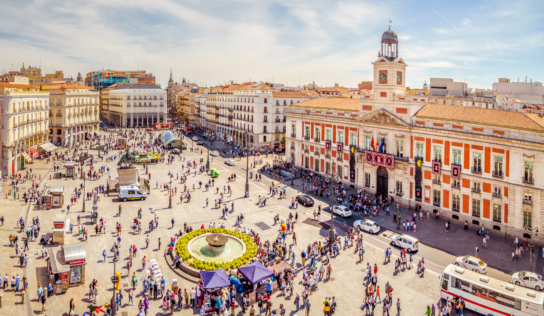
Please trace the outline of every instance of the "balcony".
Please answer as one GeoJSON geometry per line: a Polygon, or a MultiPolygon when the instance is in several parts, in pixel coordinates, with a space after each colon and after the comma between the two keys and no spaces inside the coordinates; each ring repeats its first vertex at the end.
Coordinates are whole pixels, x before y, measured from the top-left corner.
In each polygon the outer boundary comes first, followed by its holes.
{"type": "Polygon", "coordinates": [[[344,155],[341,154],[337,156],[337,161],[343,161],[343,157],[342,156],[344,155]]]}
{"type": "Polygon", "coordinates": [[[294,133],[292,133],[290,137],[292,138],[296,138],[296,134],[294,133]]]}
{"type": "Polygon", "coordinates": [[[409,162],[409,157],[403,157],[395,156],[395,161],[404,162],[409,162]]]}
{"type": "Polygon", "coordinates": [[[455,189],[460,189],[460,182],[453,182],[451,185],[452,188],[455,189]]]}
{"type": "Polygon", "coordinates": [[[307,147],[305,150],[304,148],[304,153],[309,154],[309,150],[307,147]]]}
{"type": "Polygon", "coordinates": [[[433,206],[440,207],[440,201],[433,201],[433,206]]]}
{"type": "Polygon", "coordinates": [[[477,194],[481,193],[481,189],[478,187],[473,187],[471,190],[471,192],[475,193],[479,193],[477,194]]]}
{"type": "Polygon", "coordinates": [[[365,149],[360,147],[355,147],[356,152],[363,153],[363,154],[365,153],[365,149]]]}
{"type": "Polygon", "coordinates": [[[311,140],[310,139],[310,137],[311,136],[308,135],[304,136],[304,139],[307,141],[311,140]]]}
{"type": "Polygon", "coordinates": [[[326,159],[330,159],[331,158],[331,154],[330,153],[326,153],[325,156],[326,159]]]}
{"type": "Polygon", "coordinates": [[[496,198],[502,198],[502,196],[501,192],[498,191],[494,192],[496,191],[492,192],[492,196],[496,198]]]}
{"type": "Polygon", "coordinates": [[[320,156],[320,153],[317,149],[314,153],[315,156],[320,156]]]}
{"type": "Polygon", "coordinates": [[[496,170],[492,172],[492,176],[496,178],[503,178],[503,171],[501,170],[496,170]]]}
{"type": "Polygon", "coordinates": [[[472,216],[475,217],[480,218],[480,213],[478,212],[472,212],[472,216]]]}
{"type": "Polygon", "coordinates": [[[523,204],[527,205],[531,205],[531,206],[533,205],[533,201],[530,199],[524,199],[523,202],[523,204]]]}
{"type": "Polygon", "coordinates": [[[493,221],[496,222],[501,223],[502,222],[501,218],[499,218],[493,217],[493,221]]]}
{"type": "Polygon", "coordinates": [[[293,143],[290,147],[291,150],[295,150],[295,146],[293,143]]]}
{"type": "Polygon", "coordinates": [[[452,207],[452,211],[455,212],[460,212],[460,211],[459,207],[454,207],[456,206],[452,207]]]}
{"type": "Polygon", "coordinates": [[[532,177],[528,177],[524,176],[523,178],[522,176],[522,182],[526,184],[530,184],[533,185],[534,183],[534,179],[532,177]]]}
{"type": "Polygon", "coordinates": [[[320,138],[316,138],[315,137],[314,142],[319,143],[320,142],[320,138]]]}
{"type": "Polygon", "coordinates": [[[435,184],[440,185],[441,183],[440,179],[432,179],[432,183],[435,184]]]}
{"type": "Polygon", "coordinates": [[[473,166],[471,170],[472,173],[475,174],[482,174],[482,171],[481,166],[473,166]]]}

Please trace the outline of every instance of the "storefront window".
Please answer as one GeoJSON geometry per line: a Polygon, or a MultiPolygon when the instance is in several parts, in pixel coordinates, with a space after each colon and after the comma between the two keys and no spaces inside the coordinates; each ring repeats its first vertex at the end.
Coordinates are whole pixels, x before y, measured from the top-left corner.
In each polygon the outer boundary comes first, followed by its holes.
{"type": "Polygon", "coordinates": [[[81,283],[82,277],[82,267],[81,265],[79,266],[74,266],[70,267],[70,284],[76,284],[81,283]]]}

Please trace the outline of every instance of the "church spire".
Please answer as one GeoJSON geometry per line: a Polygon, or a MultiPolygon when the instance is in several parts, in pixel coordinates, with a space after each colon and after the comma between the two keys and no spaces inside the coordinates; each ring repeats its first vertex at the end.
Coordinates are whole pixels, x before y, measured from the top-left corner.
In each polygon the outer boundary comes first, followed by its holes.
{"type": "Polygon", "coordinates": [[[169,83],[173,83],[173,79],[172,70],[171,68],[170,75],[169,83]]]}

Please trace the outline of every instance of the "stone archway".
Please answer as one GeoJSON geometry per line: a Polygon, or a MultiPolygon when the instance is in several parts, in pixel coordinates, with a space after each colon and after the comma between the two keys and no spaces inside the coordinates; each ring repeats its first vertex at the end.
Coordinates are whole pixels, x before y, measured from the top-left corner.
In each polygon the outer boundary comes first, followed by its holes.
{"type": "Polygon", "coordinates": [[[384,197],[388,197],[388,172],[386,168],[384,167],[379,167],[377,170],[377,178],[376,193],[378,196],[381,195],[384,197]]]}

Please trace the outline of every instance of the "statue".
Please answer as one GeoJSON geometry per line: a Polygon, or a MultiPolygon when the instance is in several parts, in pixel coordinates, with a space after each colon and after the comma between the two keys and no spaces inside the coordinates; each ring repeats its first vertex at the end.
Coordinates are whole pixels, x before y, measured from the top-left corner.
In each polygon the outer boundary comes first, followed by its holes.
{"type": "Polygon", "coordinates": [[[132,162],[130,150],[129,151],[128,147],[124,155],[120,157],[120,159],[118,163],[118,166],[122,169],[130,168],[132,166],[132,162]]]}

